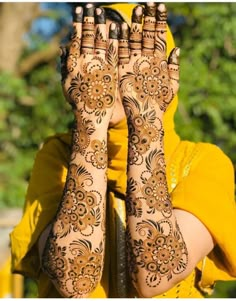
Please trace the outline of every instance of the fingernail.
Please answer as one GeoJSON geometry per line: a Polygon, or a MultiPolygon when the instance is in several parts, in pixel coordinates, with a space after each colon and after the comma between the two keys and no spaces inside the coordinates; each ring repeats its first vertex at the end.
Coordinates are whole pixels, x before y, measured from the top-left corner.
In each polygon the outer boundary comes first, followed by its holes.
{"type": "Polygon", "coordinates": [[[135,23],[141,24],[142,23],[143,11],[143,7],[140,5],[139,5],[135,7],[133,11],[132,18],[132,22],[135,23]]]}
{"type": "Polygon", "coordinates": [[[121,25],[121,28],[120,39],[127,40],[129,39],[129,27],[127,23],[123,22],[121,25]]]}
{"type": "Polygon", "coordinates": [[[162,3],[158,5],[157,10],[157,20],[160,21],[166,21],[167,19],[167,11],[166,6],[162,3]]]}
{"type": "Polygon", "coordinates": [[[82,7],[76,7],[72,15],[73,21],[74,22],[78,23],[82,23],[83,19],[83,11],[82,7]]]}
{"type": "Polygon", "coordinates": [[[156,15],[156,3],[152,2],[150,2],[146,4],[145,9],[145,14],[146,16],[155,17],[156,15]]]}
{"type": "Polygon", "coordinates": [[[106,20],[105,11],[103,8],[96,8],[95,13],[95,23],[98,24],[106,24],[106,20]]]}
{"type": "Polygon", "coordinates": [[[176,51],[175,52],[178,57],[180,56],[180,48],[178,47],[176,47],[176,51]]]}
{"type": "Polygon", "coordinates": [[[160,3],[158,6],[158,10],[161,12],[167,11],[166,10],[166,8],[164,3],[160,3]]]}
{"type": "Polygon", "coordinates": [[[172,50],[169,56],[168,62],[169,64],[173,64],[178,65],[179,63],[180,48],[176,47],[173,49],[172,50]]]}
{"type": "Polygon", "coordinates": [[[94,17],[94,5],[92,3],[88,3],[90,4],[87,4],[85,8],[85,12],[84,15],[88,17],[94,17]]]}
{"type": "Polygon", "coordinates": [[[112,39],[118,39],[119,34],[119,30],[117,24],[115,23],[111,23],[109,30],[109,38],[112,39]]]}

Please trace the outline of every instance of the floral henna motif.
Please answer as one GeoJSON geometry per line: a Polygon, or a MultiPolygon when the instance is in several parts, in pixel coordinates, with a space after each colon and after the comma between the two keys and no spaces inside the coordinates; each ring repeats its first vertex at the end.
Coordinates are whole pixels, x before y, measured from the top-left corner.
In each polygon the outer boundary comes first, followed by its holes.
{"type": "Polygon", "coordinates": [[[84,296],[89,293],[90,293],[95,289],[100,277],[102,269],[101,263],[102,261],[102,255],[103,251],[102,244],[92,252],[92,246],[90,241],[86,240],[79,240],[71,242],[69,250],[72,255],[73,255],[73,259],[69,260],[69,272],[70,279],[68,280],[67,287],[73,288],[68,293],[72,296],[76,297],[77,296],[84,296]]]}
{"type": "Polygon", "coordinates": [[[102,142],[98,140],[93,140],[91,143],[92,152],[88,152],[86,156],[86,161],[90,163],[95,167],[99,169],[105,169],[107,166],[107,151],[106,142],[103,140],[102,142]]]}
{"type": "Polygon", "coordinates": [[[128,90],[132,89],[135,95],[135,97],[139,102],[142,108],[142,109],[153,108],[158,104],[161,111],[165,112],[168,105],[169,105],[174,96],[173,89],[171,88],[169,75],[168,70],[168,65],[166,60],[155,57],[150,58],[146,57],[147,58],[141,58],[134,63],[133,72],[130,72],[125,75],[123,75],[120,81],[121,89],[125,96],[128,90]]]}
{"type": "MultiPolygon", "coordinates": [[[[184,243],[182,238],[178,231],[173,229],[171,222],[166,219],[156,222],[152,220],[147,220],[137,223],[136,229],[140,236],[145,238],[144,239],[134,240],[129,247],[132,251],[132,256],[138,266],[145,269],[147,273],[146,280],[146,284],[150,287],[156,287],[161,283],[161,278],[166,277],[169,281],[173,276],[173,274],[178,274],[184,271],[186,268],[188,260],[185,243],[184,243]]],[[[133,274],[133,280],[136,281],[136,276],[133,274]]]]}
{"type": "Polygon", "coordinates": [[[157,211],[161,212],[164,217],[169,218],[172,213],[172,207],[168,191],[166,182],[165,169],[165,164],[163,160],[163,153],[155,150],[148,155],[145,161],[147,170],[144,171],[141,176],[142,186],[136,181],[131,177],[128,181],[127,190],[128,194],[127,203],[127,214],[131,216],[132,215],[136,217],[141,217],[142,213],[142,203],[146,202],[148,210],[147,211],[148,214],[153,214],[157,211]],[[141,192],[142,197],[137,197],[137,193],[141,192]]]}
{"type": "Polygon", "coordinates": [[[65,276],[67,269],[68,271],[67,261],[65,257],[66,255],[66,247],[61,247],[56,243],[52,243],[54,244],[50,244],[47,255],[42,258],[43,265],[44,269],[46,269],[48,274],[50,278],[54,279],[58,279],[58,283],[61,285],[64,285],[59,281],[66,277],[65,276]]]}
{"type": "Polygon", "coordinates": [[[165,172],[164,154],[160,151],[155,150],[151,151],[145,161],[147,170],[143,172],[141,176],[142,184],[144,184],[141,189],[142,195],[147,204],[149,209],[148,209],[147,213],[155,213],[156,210],[161,212],[163,216],[167,218],[171,216],[172,212],[172,207],[167,187],[167,182],[165,172]]]}
{"type": "Polygon", "coordinates": [[[63,288],[67,293],[69,297],[81,297],[85,296],[93,291],[99,281],[102,269],[101,263],[103,262],[102,255],[103,251],[102,244],[92,252],[92,246],[90,241],[86,240],[78,240],[72,242],[69,247],[69,251],[65,247],[61,248],[56,244],[51,244],[49,249],[48,256],[43,259],[44,266],[47,270],[48,274],[51,279],[57,279],[57,285],[63,288]],[[65,259],[66,254],[68,255],[70,252],[69,261],[65,259]],[[64,282],[65,279],[67,279],[65,283],[64,282]]]}
{"type": "Polygon", "coordinates": [[[138,165],[142,164],[143,160],[143,156],[150,148],[151,143],[154,142],[161,141],[163,136],[163,132],[162,123],[160,119],[156,115],[156,111],[153,109],[141,114],[138,102],[134,98],[128,97],[124,97],[123,104],[124,102],[125,107],[128,117],[129,141],[129,163],[130,165],[134,164],[138,165]]]}
{"type": "Polygon", "coordinates": [[[95,129],[95,128],[92,121],[83,117],[82,116],[82,110],[78,111],[75,111],[76,119],[76,126],[73,131],[73,137],[72,154],[72,158],[73,160],[78,152],[82,155],[84,155],[86,150],[90,143],[90,136],[94,133],[95,129]]]}
{"type": "Polygon", "coordinates": [[[97,123],[101,123],[102,119],[106,114],[106,110],[112,107],[114,103],[115,99],[116,79],[116,74],[111,66],[106,64],[104,60],[100,57],[96,57],[90,62],[86,63],[83,67],[84,71],[84,76],[79,71],[76,77],[71,80],[71,84],[68,90],[71,99],[77,104],[82,101],[84,107],[83,108],[86,113],[90,114],[94,113],[97,118],[97,123]]]}
{"type": "Polygon", "coordinates": [[[68,178],[68,186],[63,198],[60,212],[57,217],[57,221],[55,223],[55,229],[57,237],[63,237],[67,235],[72,229],[75,233],[79,231],[82,235],[86,236],[90,236],[94,231],[94,227],[100,226],[101,220],[101,212],[99,206],[101,202],[101,196],[99,192],[93,190],[87,191],[83,188],[86,182],[88,186],[92,184],[93,180],[91,176],[83,167],[79,166],[79,167],[74,164],[71,167],[68,178]]]}

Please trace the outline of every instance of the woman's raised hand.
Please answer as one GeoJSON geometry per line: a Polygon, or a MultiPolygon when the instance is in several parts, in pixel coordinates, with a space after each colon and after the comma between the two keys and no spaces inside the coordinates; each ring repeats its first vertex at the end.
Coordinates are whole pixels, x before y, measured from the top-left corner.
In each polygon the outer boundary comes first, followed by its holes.
{"type": "Polygon", "coordinates": [[[173,48],[168,59],[166,53],[167,12],[164,4],[159,4],[157,7],[155,3],[147,3],[144,10],[141,5],[136,6],[133,12],[131,29],[129,34],[127,23],[121,24],[121,34],[119,44],[119,85],[121,94],[127,117],[131,119],[138,114],[155,110],[155,115],[161,118],[177,92],[179,87],[179,65],[178,61],[179,53],[179,48],[173,48]]]}
{"type": "Polygon", "coordinates": [[[62,48],[62,53],[61,57],[62,65],[62,85],[64,94],[67,100],[72,106],[77,121],[85,118],[91,120],[95,126],[108,125],[114,106],[117,95],[117,85],[118,81],[117,77],[118,51],[118,29],[115,23],[111,23],[108,36],[107,38],[105,11],[101,8],[94,9],[93,4],[87,4],[83,12],[82,7],[77,7],[73,16],[73,21],[74,33],[71,39],[71,45],[67,48],[62,48]]]}

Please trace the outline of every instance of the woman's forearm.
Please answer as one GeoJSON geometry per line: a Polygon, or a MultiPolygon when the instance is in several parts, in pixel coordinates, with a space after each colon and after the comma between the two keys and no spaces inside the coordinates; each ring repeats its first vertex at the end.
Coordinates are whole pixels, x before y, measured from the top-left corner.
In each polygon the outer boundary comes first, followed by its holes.
{"type": "Polygon", "coordinates": [[[168,192],[166,176],[166,169],[163,146],[163,129],[160,120],[149,125],[141,115],[138,123],[134,123],[130,126],[129,139],[127,203],[127,230],[128,258],[130,273],[134,284],[141,296],[148,297],[152,297],[161,293],[171,288],[176,282],[175,276],[185,271],[188,261],[188,253],[180,230],[177,224],[173,211],[170,194],[168,192]],[[153,138],[147,139],[147,130],[153,138]],[[139,134],[138,139],[134,139],[135,134],[139,134]]]}
{"type": "Polygon", "coordinates": [[[60,203],[56,217],[53,223],[51,232],[47,241],[42,262],[44,270],[49,276],[61,294],[66,297],[87,297],[100,281],[103,267],[105,227],[104,228],[105,216],[106,174],[107,162],[107,143],[106,130],[99,131],[95,131],[91,124],[85,120],[81,120],[79,128],[74,130],[72,140],[72,152],[68,170],[68,174],[61,203],[60,203]],[[88,135],[88,130],[91,135],[88,135]]]}
{"type": "Polygon", "coordinates": [[[107,132],[117,94],[117,66],[118,44],[118,28],[114,22],[109,26],[109,34],[107,38],[106,22],[104,10],[98,7],[95,12],[93,4],[87,4],[84,10],[80,7],[75,8],[74,33],[68,53],[66,49],[63,53],[62,66],[65,66],[65,72],[62,72],[62,84],[65,97],[71,105],[75,116],[76,124],[72,140],[72,150],[65,187],[62,200],[52,226],[52,230],[47,242],[43,258],[43,267],[61,294],[66,297],[87,297],[95,289],[101,278],[104,258],[105,228],[105,210],[107,181],[106,177],[107,163],[107,132]]]}

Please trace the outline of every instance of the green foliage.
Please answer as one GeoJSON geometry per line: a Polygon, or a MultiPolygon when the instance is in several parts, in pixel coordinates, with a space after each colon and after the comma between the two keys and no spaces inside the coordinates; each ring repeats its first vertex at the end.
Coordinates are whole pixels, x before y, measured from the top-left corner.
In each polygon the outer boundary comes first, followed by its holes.
{"type": "Polygon", "coordinates": [[[236,135],[235,131],[236,125],[236,91],[234,88],[236,81],[236,66],[235,62],[236,54],[236,20],[231,17],[236,11],[236,3],[173,3],[168,5],[169,11],[173,13],[172,17],[177,19],[180,16],[184,17],[184,22],[174,27],[176,44],[181,47],[181,67],[180,88],[179,95],[180,103],[178,112],[176,116],[176,122],[177,130],[183,139],[211,142],[218,145],[228,154],[235,164],[236,162],[236,154],[234,148],[236,144],[236,135]]]}
{"type": "Polygon", "coordinates": [[[66,131],[72,119],[72,115],[69,108],[63,97],[60,84],[60,77],[56,71],[56,64],[49,66],[42,66],[34,71],[28,78],[18,78],[10,74],[4,73],[0,73],[0,84],[1,88],[0,93],[0,152],[1,163],[0,168],[0,207],[23,206],[26,189],[35,154],[43,140],[48,136],[58,132],[66,131]]]}
{"type": "Polygon", "coordinates": [[[216,285],[214,291],[214,293],[209,297],[212,298],[235,298],[236,296],[236,281],[230,281],[226,282],[222,281],[219,281],[216,285]]]}

